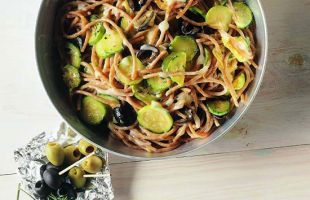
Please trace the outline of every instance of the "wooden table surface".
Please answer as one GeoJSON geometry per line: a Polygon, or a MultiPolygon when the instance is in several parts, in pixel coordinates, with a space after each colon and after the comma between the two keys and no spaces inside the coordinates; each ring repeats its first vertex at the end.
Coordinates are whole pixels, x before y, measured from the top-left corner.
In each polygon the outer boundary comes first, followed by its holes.
{"type": "MultiPolygon", "coordinates": [[[[178,158],[156,161],[134,161],[117,157],[111,156],[112,181],[115,192],[115,199],[126,200],[174,200],[203,199],[254,200],[279,199],[283,200],[294,199],[310,199],[310,47],[310,0],[262,0],[266,15],[269,31],[269,54],[266,74],[260,92],[246,115],[230,133],[203,149],[178,158]]],[[[34,44],[34,33],[36,16],[39,8],[40,0],[24,1],[1,1],[1,12],[0,16],[1,24],[0,36],[1,40],[0,53],[1,62],[0,117],[1,150],[0,181],[0,199],[10,200],[16,198],[16,190],[19,179],[16,173],[16,168],[13,158],[13,150],[29,141],[32,137],[46,130],[57,130],[61,118],[50,103],[39,79],[35,61],[34,44]]],[[[24,196],[20,199],[28,199],[24,196]]]]}

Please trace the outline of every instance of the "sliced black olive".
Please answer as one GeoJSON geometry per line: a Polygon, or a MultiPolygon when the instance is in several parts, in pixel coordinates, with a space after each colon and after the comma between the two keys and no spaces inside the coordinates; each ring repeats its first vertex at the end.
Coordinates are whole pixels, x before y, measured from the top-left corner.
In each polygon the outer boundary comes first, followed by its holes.
{"type": "Polygon", "coordinates": [[[142,63],[146,65],[148,63],[152,61],[159,53],[159,51],[155,46],[147,44],[145,44],[141,46],[139,51],[137,52],[137,56],[142,63]]]}
{"type": "Polygon", "coordinates": [[[47,165],[45,164],[40,167],[40,172],[41,178],[43,178],[43,174],[46,169],[47,165]]]}
{"type": "Polygon", "coordinates": [[[80,37],[76,37],[73,41],[73,43],[81,49],[82,49],[83,43],[83,39],[80,37]]]}
{"type": "Polygon", "coordinates": [[[122,105],[122,106],[114,108],[113,111],[113,115],[118,124],[122,126],[128,126],[134,123],[136,120],[137,115],[135,111],[131,105],[126,102],[122,105]]]}
{"type": "Polygon", "coordinates": [[[143,5],[144,5],[146,1],[144,0],[128,0],[128,3],[130,7],[133,11],[139,11],[143,5]]]}
{"type": "Polygon", "coordinates": [[[211,28],[212,27],[205,26],[203,28],[203,32],[206,34],[210,34],[208,35],[213,34],[217,31],[216,30],[211,28]]]}
{"type": "Polygon", "coordinates": [[[60,196],[66,196],[68,200],[75,200],[77,197],[77,193],[73,186],[71,184],[67,183],[66,183],[62,185],[62,187],[57,190],[57,195],[60,196]]]}
{"type": "Polygon", "coordinates": [[[51,191],[50,189],[43,180],[39,180],[41,181],[37,181],[35,184],[34,190],[36,195],[39,197],[45,198],[44,197],[48,196],[51,191]]]}
{"type": "Polygon", "coordinates": [[[187,119],[191,121],[192,119],[193,121],[193,113],[192,109],[185,109],[185,112],[184,112],[186,115],[187,119]]]}
{"type": "Polygon", "coordinates": [[[185,35],[189,35],[193,36],[197,34],[197,33],[201,31],[201,28],[196,26],[194,26],[191,24],[185,21],[183,21],[181,27],[181,32],[185,35]]]}
{"type": "Polygon", "coordinates": [[[176,121],[175,122],[175,123],[180,124],[188,123],[189,122],[193,121],[193,113],[194,111],[192,109],[188,108],[184,108],[180,110],[182,113],[186,115],[186,118],[181,118],[178,116],[176,121]]]}
{"type": "Polygon", "coordinates": [[[64,181],[64,177],[59,175],[58,176],[58,172],[57,170],[53,168],[49,168],[48,170],[47,168],[43,174],[43,179],[46,184],[51,188],[55,190],[57,190],[62,185],[64,181]]]}
{"type": "Polygon", "coordinates": [[[181,33],[181,28],[183,20],[184,19],[179,18],[181,19],[177,19],[169,21],[169,31],[173,36],[178,35],[182,34],[181,33]]]}

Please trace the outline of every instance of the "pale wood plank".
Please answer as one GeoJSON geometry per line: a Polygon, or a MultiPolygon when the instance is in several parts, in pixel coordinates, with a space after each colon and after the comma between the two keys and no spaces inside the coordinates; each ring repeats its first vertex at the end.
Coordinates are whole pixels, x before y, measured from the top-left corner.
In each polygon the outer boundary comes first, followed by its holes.
{"type": "Polygon", "coordinates": [[[309,156],[310,150],[310,145],[297,147],[274,149],[256,150],[237,153],[216,154],[207,156],[197,156],[185,158],[179,158],[160,161],[152,161],[112,165],[112,180],[115,190],[117,200],[131,200],[185,199],[208,199],[217,200],[221,199],[234,200],[272,200],[276,199],[287,200],[304,200],[309,199],[310,191],[308,186],[310,183],[310,172],[309,174],[310,160],[309,156]]]}

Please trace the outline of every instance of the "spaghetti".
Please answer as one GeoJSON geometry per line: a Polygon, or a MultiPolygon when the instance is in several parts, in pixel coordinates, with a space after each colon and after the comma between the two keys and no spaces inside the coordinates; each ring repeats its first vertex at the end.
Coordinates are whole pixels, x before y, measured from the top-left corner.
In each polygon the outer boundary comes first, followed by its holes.
{"type": "MultiPolygon", "coordinates": [[[[255,61],[255,36],[254,32],[255,24],[250,21],[245,28],[240,23],[245,23],[246,19],[240,21],[239,12],[248,12],[246,3],[234,3],[228,0],[227,5],[220,5],[224,1],[212,0],[158,0],[154,1],[112,0],[80,0],[67,2],[60,10],[58,22],[59,50],[65,66],[63,75],[72,95],[76,100],[77,110],[83,113],[83,97],[90,97],[101,105],[91,107],[87,110],[95,112],[104,109],[119,109],[123,106],[131,107],[138,115],[155,100],[163,117],[167,115],[167,120],[172,120],[172,125],[163,131],[158,131],[155,119],[149,126],[136,119],[134,114],[125,118],[133,118],[130,123],[123,123],[114,115],[114,120],[100,119],[100,123],[106,123],[113,136],[131,148],[158,153],[172,150],[193,139],[206,138],[233,113],[233,109],[246,102],[247,96],[247,90],[254,78],[257,65],[255,61]],[[227,21],[216,22],[211,16],[225,12],[221,17],[227,21]],[[152,86],[158,91],[151,90],[149,79],[165,81],[152,86]],[[68,64],[78,70],[78,72],[69,71],[72,76],[68,78],[68,64]],[[116,36],[120,38],[121,44],[115,44],[116,36]],[[173,67],[173,59],[179,59],[178,63],[173,67]],[[162,84],[169,87],[157,89],[162,84]],[[73,81],[75,77],[80,77],[80,81],[73,81]],[[190,52],[191,45],[196,48],[190,52]],[[68,40],[73,46],[67,46],[68,40]],[[227,22],[227,27],[220,27],[227,22]],[[222,111],[224,105],[228,109],[222,111]],[[186,42],[180,45],[178,41],[186,42]],[[247,59],[247,54],[251,54],[247,59]]],[[[84,116],[88,117],[96,114],[91,113],[84,116]]],[[[99,125],[94,123],[90,125],[99,125]]]]}

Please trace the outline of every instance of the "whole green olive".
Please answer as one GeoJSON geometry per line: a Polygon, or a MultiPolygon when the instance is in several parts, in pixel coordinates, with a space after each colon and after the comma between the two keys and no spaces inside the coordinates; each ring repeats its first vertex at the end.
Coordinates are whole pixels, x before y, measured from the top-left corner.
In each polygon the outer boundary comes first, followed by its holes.
{"type": "Polygon", "coordinates": [[[81,154],[77,147],[71,145],[66,147],[65,147],[64,151],[65,155],[65,163],[68,165],[72,164],[77,161],[81,158],[81,154]]]}
{"type": "Polygon", "coordinates": [[[84,186],[86,182],[86,178],[82,176],[86,173],[81,168],[77,167],[74,167],[69,171],[68,176],[71,182],[76,188],[80,188],[84,187],[84,186]]]}
{"type": "Polygon", "coordinates": [[[64,158],[65,157],[64,150],[61,145],[55,142],[49,142],[46,146],[45,151],[47,159],[54,165],[57,166],[61,166],[63,164],[64,158]]]}
{"type": "Polygon", "coordinates": [[[95,151],[96,151],[97,147],[96,149],[96,146],[93,145],[87,141],[83,139],[82,138],[79,142],[78,147],[79,151],[84,155],[86,156],[87,155],[95,151]]]}
{"type": "Polygon", "coordinates": [[[105,161],[104,160],[97,156],[93,155],[94,156],[91,156],[85,160],[81,163],[81,166],[86,172],[91,173],[96,173],[100,171],[103,167],[105,165],[105,161]]]}

